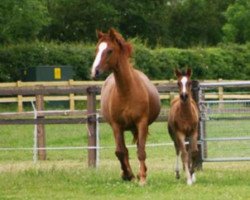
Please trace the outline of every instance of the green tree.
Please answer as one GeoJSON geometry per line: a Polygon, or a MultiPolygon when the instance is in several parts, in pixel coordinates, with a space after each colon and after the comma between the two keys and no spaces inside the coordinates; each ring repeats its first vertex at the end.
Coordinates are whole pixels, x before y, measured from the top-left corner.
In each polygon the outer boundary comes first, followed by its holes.
{"type": "Polygon", "coordinates": [[[120,1],[117,0],[109,2],[113,2],[115,8],[119,14],[120,19],[119,28],[125,36],[130,37],[138,37],[142,39],[147,41],[149,45],[155,45],[158,43],[163,44],[167,36],[168,32],[166,21],[168,5],[168,0],[157,0],[153,1],[149,0],[139,0],[135,1],[127,0],[120,1]]]}
{"type": "Polygon", "coordinates": [[[0,43],[4,44],[5,43],[17,42],[22,41],[28,41],[35,40],[41,29],[49,23],[49,18],[46,6],[45,5],[42,0],[2,0],[0,2],[0,43]]]}
{"type": "Polygon", "coordinates": [[[111,4],[109,4],[107,0],[101,0],[97,1],[89,0],[56,0],[50,1],[48,0],[47,4],[50,14],[52,18],[51,24],[43,30],[41,37],[45,36],[48,40],[71,41],[95,41],[96,37],[95,33],[96,29],[106,30],[112,26],[117,27],[118,23],[118,17],[116,11],[111,4]]]}
{"type": "Polygon", "coordinates": [[[235,3],[229,6],[225,13],[225,16],[227,20],[227,23],[223,26],[224,38],[223,38],[225,42],[229,42],[244,43],[250,40],[250,1],[248,0],[237,0],[235,3]]]}
{"type": "Polygon", "coordinates": [[[229,4],[235,0],[216,1],[218,0],[187,0],[185,1],[178,1],[173,4],[170,4],[170,7],[168,15],[168,22],[169,36],[172,40],[170,45],[181,47],[185,47],[197,45],[215,45],[222,40],[222,33],[221,28],[225,22],[225,18],[222,14],[226,9],[229,4]]]}

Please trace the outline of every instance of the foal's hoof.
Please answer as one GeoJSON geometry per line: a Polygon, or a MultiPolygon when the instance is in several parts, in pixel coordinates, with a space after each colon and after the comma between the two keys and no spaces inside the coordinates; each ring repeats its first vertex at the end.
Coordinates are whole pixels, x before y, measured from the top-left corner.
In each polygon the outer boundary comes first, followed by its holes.
{"type": "Polygon", "coordinates": [[[176,172],[176,179],[180,179],[180,173],[178,172],[176,172]]]}
{"type": "Polygon", "coordinates": [[[194,172],[192,175],[192,182],[195,183],[196,181],[196,176],[194,172]]]}
{"type": "Polygon", "coordinates": [[[192,180],[187,180],[187,185],[190,186],[193,184],[192,180]]]}

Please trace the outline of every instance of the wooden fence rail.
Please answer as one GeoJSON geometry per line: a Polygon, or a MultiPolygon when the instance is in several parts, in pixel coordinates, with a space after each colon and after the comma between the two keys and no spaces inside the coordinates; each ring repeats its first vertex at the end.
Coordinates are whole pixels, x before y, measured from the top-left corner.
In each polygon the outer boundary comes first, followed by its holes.
{"type": "MultiPolygon", "coordinates": [[[[99,90],[104,81],[80,81],[68,80],[70,81],[52,82],[22,82],[20,81],[12,83],[0,83],[0,103],[17,103],[17,111],[22,113],[23,109],[23,103],[28,102],[35,102],[35,93],[44,95],[44,101],[64,101],[69,102],[69,109],[74,112],[75,108],[75,101],[87,101],[87,95],[86,88],[95,85],[99,90]],[[41,89],[37,90],[38,85],[41,89]]],[[[223,87],[218,87],[217,90],[210,93],[206,93],[205,98],[208,99],[217,99],[221,100],[226,99],[250,99],[250,92],[237,94],[235,93],[225,93],[223,87]]],[[[172,86],[175,87],[176,81],[172,80],[166,80],[162,81],[153,81],[160,91],[160,99],[165,100],[171,99],[178,94],[174,91],[170,90],[164,91],[164,85],[172,86]]],[[[218,80],[214,81],[211,80],[203,81],[203,83],[208,83],[212,82],[217,83],[222,82],[222,78],[218,80]]],[[[96,97],[98,101],[100,99],[100,95],[98,93],[96,97]]]]}

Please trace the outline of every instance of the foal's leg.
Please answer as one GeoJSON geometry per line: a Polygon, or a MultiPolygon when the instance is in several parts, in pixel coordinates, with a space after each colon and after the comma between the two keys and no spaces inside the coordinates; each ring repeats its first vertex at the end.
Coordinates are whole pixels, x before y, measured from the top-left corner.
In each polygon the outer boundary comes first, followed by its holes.
{"type": "Polygon", "coordinates": [[[198,146],[197,142],[198,138],[198,132],[196,131],[192,134],[191,139],[191,167],[190,172],[192,176],[192,181],[194,182],[196,181],[195,172],[196,167],[197,169],[198,159],[197,161],[198,157],[198,146]]]}
{"type": "Polygon", "coordinates": [[[176,179],[179,179],[180,177],[180,171],[179,160],[179,156],[180,152],[178,144],[176,139],[176,135],[175,133],[169,124],[168,122],[168,131],[171,138],[173,140],[176,153],[176,158],[175,169],[176,179]]]}
{"type": "Polygon", "coordinates": [[[125,180],[129,180],[129,181],[133,179],[134,177],[129,161],[128,149],[126,148],[124,138],[124,134],[123,130],[120,129],[119,126],[114,126],[116,125],[112,126],[114,134],[116,145],[116,149],[115,153],[120,162],[122,171],[122,179],[125,180]]]}
{"type": "Polygon", "coordinates": [[[147,120],[145,120],[138,124],[138,132],[137,149],[137,153],[140,164],[140,169],[138,174],[139,184],[141,185],[145,185],[146,183],[146,174],[147,168],[145,163],[146,155],[145,148],[148,131],[148,127],[147,120]]]}
{"type": "Polygon", "coordinates": [[[179,179],[180,177],[180,172],[179,157],[180,151],[178,145],[176,141],[174,141],[174,144],[176,152],[176,162],[175,167],[176,179],[179,179]]]}
{"type": "Polygon", "coordinates": [[[192,180],[191,175],[189,169],[189,155],[186,149],[185,142],[185,136],[180,132],[178,132],[177,135],[178,139],[176,140],[178,140],[178,144],[181,152],[181,156],[184,167],[185,172],[187,180],[187,183],[188,185],[192,185],[192,180]]]}

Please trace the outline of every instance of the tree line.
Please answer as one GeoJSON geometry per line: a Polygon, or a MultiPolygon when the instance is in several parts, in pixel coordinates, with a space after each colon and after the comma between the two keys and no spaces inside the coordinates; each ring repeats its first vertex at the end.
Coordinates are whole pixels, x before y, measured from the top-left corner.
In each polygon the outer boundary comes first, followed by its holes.
{"type": "Polygon", "coordinates": [[[193,46],[214,46],[220,43],[225,43],[230,42],[242,44],[247,43],[250,39],[250,0],[225,0],[221,1],[215,0],[139,0],[135,1],[129,0],[26,0],[0,0],[0,44],[4,45],[9,44],[15,44],[21,42],[45,41],[46,42],[54,41],[63,42],[80,42],[91,43],[96,41],[95,31],[97,29],[105,31],[112,27],[116,28],[127,38],[138,38],[145,43],[152,47],[163,46],[185,48],[193,46]]]}

